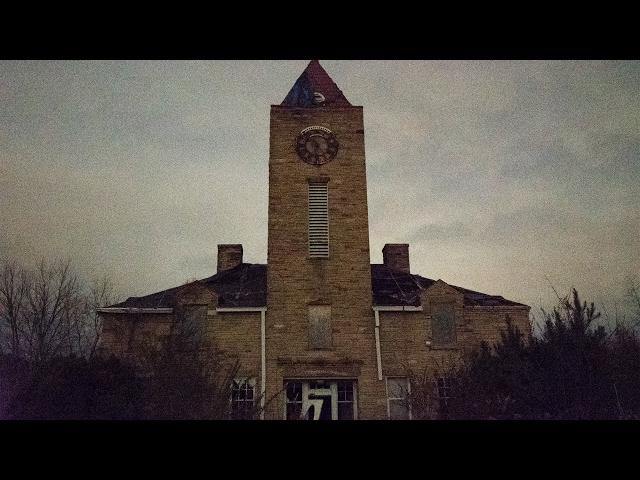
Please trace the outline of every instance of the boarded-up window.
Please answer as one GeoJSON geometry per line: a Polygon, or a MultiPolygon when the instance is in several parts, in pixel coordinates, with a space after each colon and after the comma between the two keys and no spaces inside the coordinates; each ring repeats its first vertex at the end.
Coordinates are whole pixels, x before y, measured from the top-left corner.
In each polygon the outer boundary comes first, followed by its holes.
{"type": "Polygon", "coordinates": [[[328,305],[314,305],[309,307],[308,311],[309,331],[309,349],[327,349],[332,347],[331,320],[331,307],[328,305]]]}
{"type": "Polygon", "coordinates": [[[136,334],[139,327],[140,322],[138,318],[132,318],[128,324],[127,335],[127,352],[131,353],[135,350],[136,346],[136,334]]]}
{"type": "Polygon", "coordinates": [[[310,182],[308,186],[308,206],[309,222],[308,227],[309,255],[313,258],[328,258],[329,254],[329,230],[328,207],[328,184],[310,182]]]}
{"type": "Polygon", "coordinates": [[[432,327],[432,340],[435,345],[448,345],[456,342],[455,315],[454,304],[450,303],[442,304],[433,304],[432,309],[431,321],[432,327]]]}
{"type": "Polygon", "coordinates": [[[183,308],[183,321],[181,327],[180,332],[184,339],[190,343],[199,344],[204,339],[207,325],[207,305],[185,305],[183,308]]]}

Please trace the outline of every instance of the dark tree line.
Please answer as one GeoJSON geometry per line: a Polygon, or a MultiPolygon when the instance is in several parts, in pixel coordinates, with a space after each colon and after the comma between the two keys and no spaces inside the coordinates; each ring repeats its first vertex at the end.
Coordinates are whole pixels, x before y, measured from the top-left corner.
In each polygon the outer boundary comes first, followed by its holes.
{"type": "Polygon", "coordinates": [[[131,366],[114,358],[106,358],[94,357],[90,359],[73,356],[58,356],[40,364],[37,368],[26,360],[12,355],[3,355],[0,359],[0,419],[8,420],[15,419],[132,419],[141,418],[143,410],[143,385],[140,378],[131,366]]]}

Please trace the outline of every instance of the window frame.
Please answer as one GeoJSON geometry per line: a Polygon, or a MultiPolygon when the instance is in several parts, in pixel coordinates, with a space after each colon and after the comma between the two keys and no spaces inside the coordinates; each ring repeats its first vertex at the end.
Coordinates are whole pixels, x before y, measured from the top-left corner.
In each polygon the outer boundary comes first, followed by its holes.
{"type": "Polygon", "coordinates": [[[256,377],[235,377],[231,383],[229,401],[230,409],[229,414],[232,419],[246,419],[244,418],[237,418],[234,414],[234,404],[237,405],[242,404],[245,412],[247,411],[245,405],[251,403],[249,411],[253,411],[256,404],[256,377]],[[249,392],[248,386],[251,390],[251,400],[243,399],[233,398],[233,394],[235,390],[235,385],[239,385],[238,392],[244,386],[244,392],[249,392]]]}
{"type": "Polygon", "coordinates": [[[386,393],[387,407],[387,418],[390,420],[404,420],[402,419],[391,419],[391,401],[405,401],[407,405],[408,415],[408,420],[413,420],[411,404],[409,400],[411,392],[411,383],[408,377],[396,376],[387,376],[385,382],[386,393]],[[406,387],[406,397],[390,397],[389,380],[404,380],[406,387]]]}
{"type": "Polygon", "coordinates": [[[435,391],[438,402],[439,415],[448,415],[449,403],[450,399],[451,400],[455,398],[451,395],[452,385],[452,379],[446,376],[436,376],[434,380],[435,391]],[[440,382],[443,382],[441,387],[440,382]],[[444,403],[444,409],[442,408],[444,403]]]}
{"type": "Polygon", "coordinates": [[[304,381],[299,379],[284,379],[284,420],[290,420],[295,421],[300,419],[288,418],[288,412],[287,412],[289,404],[299,404],[300,408],[300,411],[302,411],[303,405],[303,385],[304,381]],[[292,401],[289,400],[287,388],[289,383],[293,383],[300,384],[300,390],[299,388],[300,395],[299,399],[296,399],[292,401]]]}
{"type": "Polygon", "coordinates": [[[354,420],[358,420],[357,397],[357,381],[350,379],[343,380],[335,380],[336,398],[336,408],[338,411],[338,417],[339,415],[339,408],[341,403],[344,404],[351,403],[352,409],[353,414],[351,419],[337,419],[342,421],[354,420]],[[340,384],[342,383],[351,385],[351,393],[352,397],[351,400],[340,400],[340,384]]]}

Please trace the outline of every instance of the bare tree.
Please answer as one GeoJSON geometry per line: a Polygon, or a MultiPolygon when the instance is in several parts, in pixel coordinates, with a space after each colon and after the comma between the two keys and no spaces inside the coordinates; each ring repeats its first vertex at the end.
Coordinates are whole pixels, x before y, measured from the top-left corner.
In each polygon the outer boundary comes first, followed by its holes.
{"type": "MultiPolygon", "coordinates": [[[[30,278],[22,268],[15,262],[11,262],[4,265],[0,274],[0,329],[4,329],[8,331],[8,338],[5,342],[0,343],[0,348],[2,348],[2,343],[8,344],[8,351],[15,356],[21,356],[21,326],[26,306],[28,293],[30,289],[30,278]]],[[[5,340],[5,334],[1,338],[5,340]]]]}
{"type": "Polygon", "coordinates": [[[83,300],[80,282],[77,275],[72,271],[70,261],[59,261],[49,264],[42,260],[34,273],[27,296],[27,308],[23,320],[23,336],[25,344],[25,354],[33,363],[38,364],[58,355],[75,353],[73,347],[71,332],[75,329],[82,315],[83,300]]]}
{"type": "Polygon", "coordinates": [[[89,358],[94,356],[101,337],[102,321],[95,309],[117,302],[114,285],[108,277],[98,278],[88,285],[74,272],[70,260],[49,262],[42,260],[35,270],[27,269],[15,262],[9,262],[0,268],[0,351],[6,351],[15,356],[24,358],[34,364],[41,364],[54,357],[73,355],[89,358]]]}
{"type": "Polygon", "coordinates": [[[74,330],[71,332],[74,338],[75,349],[79,355],[89,359],[94,358],[101,340],[103,324],[102,317],[98,314],[97,309],[111,305],[118,302],[120,298],[115,292],[115,287],[111,279],[107,276],[103,276],[93,280],[84,295],[83,304],[82,319],[74,324],[74,330]]]}
{"type": "Polygon", "coordinates": [[[193,324],[179,315],[171,326],[170,333],[159,340],[151,336],[139,340],[134,347],[136,360],[145,388],[145,408],[144,417],[151,419],[219,419],[228,418],[230,414],[230,399],[232,383],[240,368],[239,363],[224,363],[212,342],[198,333],[193,324]]]}

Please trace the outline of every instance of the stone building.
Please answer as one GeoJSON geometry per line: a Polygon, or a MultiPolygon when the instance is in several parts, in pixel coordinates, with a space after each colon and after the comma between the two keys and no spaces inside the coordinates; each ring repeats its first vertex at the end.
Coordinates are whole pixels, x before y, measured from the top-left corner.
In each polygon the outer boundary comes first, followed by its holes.
{"type": "MultiPolygon", "coordinates": [[[[433,371],[466,351],[497,339],[508,315],[521,330],[530,334],[529,307],[502,297],[480,293],[411,273],[408,244],[385,244],[382,264],[370,264],[363,107],[353,106],[317,61],[311,61],[281,104],[271,106],[270,127],[267,265],[243,263],[243,245],[218,245],[216,273],[207,278],[142,297],[132,297],[119,304],[100,310],[105,324],[103,348],[118,354],[127,354],[133,335],[150,337],[162,335],[181,313],[189,312],[227,361],[238,361],[241,369],[229,399],[238,410],[243,402],[266,402],[261,418],[368,419],[410,418],[408,371],[433,371]],[[134,323],[138,326],[128,336],[116,335],[113,324],[134,323]]],[[[434,381],[434,394],[441,404],[448,399],[445,377],[434,381]]]]}

